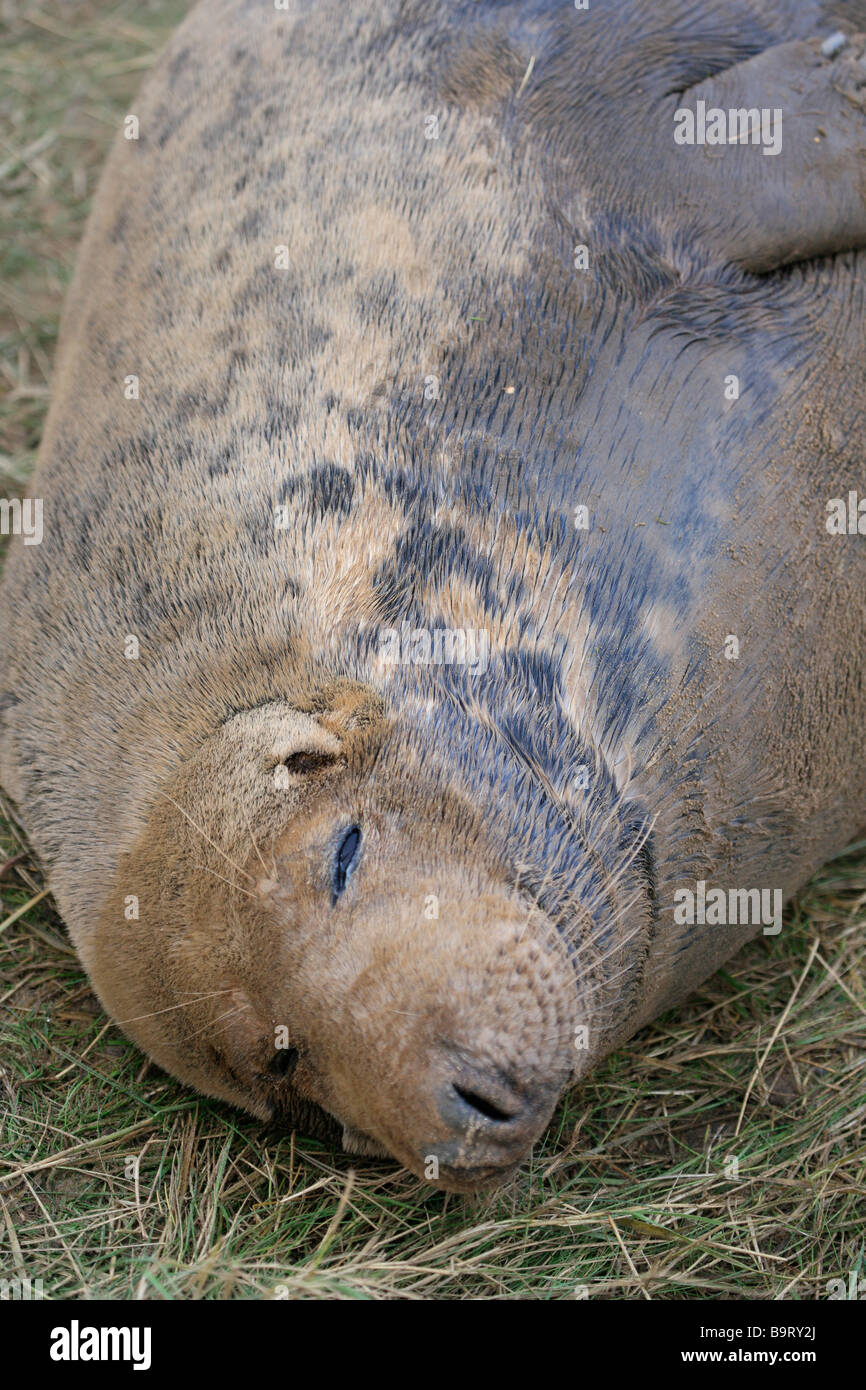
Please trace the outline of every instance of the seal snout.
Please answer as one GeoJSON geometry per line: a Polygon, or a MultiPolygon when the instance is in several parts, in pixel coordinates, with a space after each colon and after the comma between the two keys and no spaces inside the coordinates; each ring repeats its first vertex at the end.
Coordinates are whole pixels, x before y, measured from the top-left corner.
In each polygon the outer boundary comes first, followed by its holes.
{"type": "Polygon", "coordinates": [[[352,1143],[358,1134],[367,1136],[424,1179],[446,1191],[467,1192],[504,1181],[523,1162],[549,1122],[571,1068],[575,982],[559,933],[539,919],[529,930],[526,905],[492,889],[480,899],[486,915],[485,931],[478,931],[479,899],[466,893],[450,896],[435,932],[419,933],[413,920],[388,919],[381,899],[371,901],[368,913],[353,922],[352,943],[362,966],[342,995],[338,1028],[316,1033],[313,1044],[322,1102],[348,1129],[352,1143]]]}

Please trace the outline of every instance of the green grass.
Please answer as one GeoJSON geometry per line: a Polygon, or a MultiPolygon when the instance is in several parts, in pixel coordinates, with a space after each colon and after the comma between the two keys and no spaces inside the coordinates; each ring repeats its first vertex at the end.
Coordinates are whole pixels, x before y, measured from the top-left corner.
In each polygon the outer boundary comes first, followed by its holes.
{"type": "MultiPolygon", "coordinates": [[[[826,1281],[866,1269],[866,847],[825,867],[789,914],[780,938],[755,941],[684,1006],[645,1030],[565,1103],[535,1157],[509,1188],[491,1197],[448,1198],[386,1163],[333,1154],[311,1139],[276,1135],[228,1107],[200,1099],[150,1065],[102,1014],[48,898],[11,806],[2,802],[0,825],[0,1277],[42,1278],[46,1298],[132,1298],[326,1297],[331,1298],[799,1298],[826,1297],[826,1281]]],[[[0,490],[21,485],[32,466],[44,418],[59,311],[101,161],[143,73],[185,7],[176,0],[81,4],[69,0],[63,7],[5,4],[0,47],[0,392],[0,490]]]]}

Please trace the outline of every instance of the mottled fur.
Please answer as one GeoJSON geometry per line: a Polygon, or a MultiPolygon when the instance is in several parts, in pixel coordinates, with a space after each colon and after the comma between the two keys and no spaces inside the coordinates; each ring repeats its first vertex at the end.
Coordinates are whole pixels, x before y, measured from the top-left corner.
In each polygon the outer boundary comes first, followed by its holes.
{"type": "Polygon", "coordinates": [[[858,484],[866,407],[866,199],[861,171],[866,132],[855,46],[831,65],[816,48],[832,27],[866,28],[866,4],[594,0],[586,13],[562,3],[303,3],[286,15],[262,0],[210,0],[193,11],[134,105],[141,138],[116,142],[97,196],[68,303],[35,494],[47,499],[43,545],[13,548],[3,588],[0,776],[17,801],[79,952],[106,1007],[158,1062],[205,1091],[287,1121],[315,1105],[340,1119],[350,1145],[384,1147],[418,1173],[438,1156],[442,1187],[469,1187],[509,1171],[542,1128],[564,1086],[717,967],[755,929],[675,926],[673,889],[696,882],[795,889],[862,824],[866,540],[825,534],[824,502],[858,484]],[[773,159],[750,147],[684,151],[672,144],[673,114],[686,91],[722,105],[784,105],[785,148],[773,159]],[[488,670],[383,664],[379,632],[401,624],[489,631],[488,670]],[[441,1098],[457,1082],[515,1118],[506,1126],[467,1124],[441,1098]],[[338,837],[357,822],[362,854],[344,896],[332,904],[329,870],[338,837]],[[573,268],[575,244],[589,245],[590,272],[573,268]],[[280,1025],[293,1040],[289,1059],[274,1051],[280,1025]],[[723,659],[726,634],[739,636],[740,660],[723,659]],[[722,395],[728,373],[742,382],[737,403],[722,395]],[[140,377],[140,400],[124,399],[126,375],[140,377]],[[588,532],[572,524],[579,504],[592,514],[588,532]]]}

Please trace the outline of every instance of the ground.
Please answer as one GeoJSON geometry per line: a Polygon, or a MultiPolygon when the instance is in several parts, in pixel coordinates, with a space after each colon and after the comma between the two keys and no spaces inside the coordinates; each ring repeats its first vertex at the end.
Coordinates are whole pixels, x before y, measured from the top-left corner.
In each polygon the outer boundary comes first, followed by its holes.
{"type": "MultiPolygon", "coordinates": [[[[446,1197],[389,1164],[331,1153],[313,1140],[275,1135],[244,1115],[197,1097],[150,1065],[103,1015],[70,945],[8,802],[0,830],[0,1280],[29,1276],[52,1298],[668,1298],[826,1298],[828,1281],[866,1273],[866,841],[825,867],[788,913],[780,937],[755,941],[682,1007],[642,1032],[562,1106],[541,1148],[511,1187],[489,1198],[446,1197]]],[[[31,472],[44,419],[59,312],[101,162],[145,70],[186,7],[180,0],[64,0],[51,4],[0,2],[0,496],[20,490],[31,472]]]]}

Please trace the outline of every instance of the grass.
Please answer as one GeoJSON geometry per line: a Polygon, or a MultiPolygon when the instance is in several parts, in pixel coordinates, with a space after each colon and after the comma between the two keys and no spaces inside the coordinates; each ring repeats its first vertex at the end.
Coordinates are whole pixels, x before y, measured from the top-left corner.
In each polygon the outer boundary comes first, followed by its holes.
{"type": "MultiPolygon", "coordinates": [[[[0,1276],[42,1279],[46,1298],[171,1298],[794,1299],[827,1297],[826,1281],[866,1269],[866,844],[825,867],[788,913],[781,936],[753,942],[684,1006],[647,1028],[564,1103],[537,1154],[510,1188],[488,1198],[448,1198],[387,1164],[332,1153],[311,1139],[276,1135],[236,1111],[197,1097],[150,1065],[102,1014],[55,912],[11,806],[2,802],[0,824],[0,1276]]],[[[178,0],[36,5],[4,2],[0,22],[0,390],[0,491],[21,486],[32,467],[44,418],[59,311],[101,160],[146,67],[185,8],[178,0]]]]}

